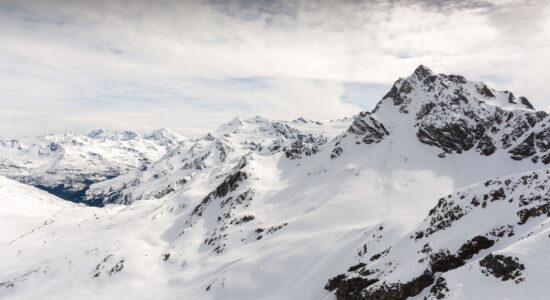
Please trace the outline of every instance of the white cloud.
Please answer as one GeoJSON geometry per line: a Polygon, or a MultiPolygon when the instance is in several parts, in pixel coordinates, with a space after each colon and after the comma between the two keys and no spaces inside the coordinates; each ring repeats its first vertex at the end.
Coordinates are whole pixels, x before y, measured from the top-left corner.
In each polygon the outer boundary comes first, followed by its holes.
{"type": "MultiPolygon", "coordinates": [[[[391,3],[385,1],[345,2],[319,1],[247,3],[229,2],[210,3],[185,1],[162,1],[153,3],[146,1],[63,1],[45,0],[41,1],[1,1],[0,14],[0,135],[37,134],[47,131],[88,130],[96,127],[149,129],[162,126],[172,127],[185,134],[197,134],[237,115],[263,115],[274,118],[292,118],[299,115],[314,118],[335,118],[355,113],[360,109],[355,99],[352,104],[341,100],[348,82],[389,84],[399,77],[408,75],[418,64],[426,64],[438,72],[463,74],[474,79],[501,78],[490,82],[493,86],[527,96],[538,107],[550,109],[546,80],[550,76],[550,7],[543,1],[399,1],[391,3]]],[[[373,94],[364,96],[371,103],[373,94]]]]}

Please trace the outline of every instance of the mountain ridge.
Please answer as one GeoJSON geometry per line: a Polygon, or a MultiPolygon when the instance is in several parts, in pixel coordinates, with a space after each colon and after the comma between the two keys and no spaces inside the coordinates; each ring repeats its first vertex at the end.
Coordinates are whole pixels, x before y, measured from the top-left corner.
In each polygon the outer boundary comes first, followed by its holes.
{"type": "Polygon", "coordinates": [[[80,202],[88,187],[92,183],[101,181],[118,176],[134,168],[145,166],[160,158],[173,147],[177,146],[184,137],[165,130],[139,136],[135,132],[127,131],[110,131],[99,129],[86,134],[75,134],[71,133],[55,135],[51,134],[37,137],[6,140],[0,140],[0,174],[4,175],[22,182],[36,186],[69,200],[76,202],[80,202]]]}
{"type": "MultiPolygon", "coordinates": [[[[379,141],[382,136],[390,134],[387,129],[402,126],[417,128],[416,136],[422,143],[439,148],[443,151],[439,156],[466,151],[473,149],[488,157],[500,148],[508,151],[513,159],[520,160],[531,158],[534,164],[540,160],[545,164],[550,163],[548,140],[550,119],[545,111],[535,111],[526,98],[521,97],[518,103],[514,95],[507,91],[496,91],[481,83],[471,82],[459,75],[436,74],[421,64],[409,77],[399,79],[371,112],[363,112],[348,131],[354,134],[354,127],[359,128],[365,136],[363,142],[367,144],[379,141]],[[402,121],[406,124],[396,124],[396,120],[402,121]],[[542,142],[535,143],[535,137],[542,142]]],[[[335,149],[334,157],[342,150],[335,149]]]]}
{"type": "MultiPolygon", "coordinates": [[[[156,161],[135,167],[113,178],[91,184],[85,195],[89,201],[101,201],[101,208],[66,202],[56,198],[39,209],[48,213],[39,215],[30,204],[10,216],[0,210],[0,220],[25,223],[28,215],[38,214],[25,232],[17,232],[13,242],[0,248],[0,297],[21,298],[45,298],[75,297],[91,298],[136,297],[218,299],[378,299],[382,297],[393,299],[482,299],[501,297],[543,299],[550,291],[545,279],[550,262],[544,254],[548,244],[550,212],[550,176],[545,158],[549,151],[548,114],[529,108],[525,101],[506,102],[510,93],[496,91],[455,75],[437,75],[423,66],[394,84],[396,92],[389,92],[371,112],[361,112],[353,118],[328,122],[302,120],[278,121],[258,117],[234,119],[202,137],[185,139],[165,152],[158,152],[156,161]]],[[[12,203],[25,203],[27,197],[43,197],[44,193],[0,177],[0,195],[12,203]]]]}

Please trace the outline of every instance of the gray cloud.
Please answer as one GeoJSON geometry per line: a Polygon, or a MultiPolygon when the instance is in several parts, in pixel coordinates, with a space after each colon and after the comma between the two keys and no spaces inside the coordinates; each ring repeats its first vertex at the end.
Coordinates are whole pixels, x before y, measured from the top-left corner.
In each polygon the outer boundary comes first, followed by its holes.
{"type": "Polygon", "coordinates": [[[3,1],[0,7],[0,135],[38,134],[47,131],[88,130],[96,127],[149,129],[162,126],[172,127],[185,134],[197,134],[213,128],[222,120],[228,120],[237,115],[263,115],[275,118],[290,118],[300,115],[313,118],[335,118],[350,115],[371,106],[382,93],[382,89],[357,88],[361,86],[384,87],[422,63],[439,72],[463,74],[474,79],[486,80],[496,88],[510,90],[529,97],[536,106],[550,110],[549,95],[546,81],[550,74],[550,6],[543,1],[374,1],[130,1],[3,1]]]}

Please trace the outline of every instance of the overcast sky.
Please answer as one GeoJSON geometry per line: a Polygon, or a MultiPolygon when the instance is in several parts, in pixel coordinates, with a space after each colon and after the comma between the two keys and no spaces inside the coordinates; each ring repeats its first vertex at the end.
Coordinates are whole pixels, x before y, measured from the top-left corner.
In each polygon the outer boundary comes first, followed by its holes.
{"type": "Polygon", "coordinates": [[[278,119],[291,119],[301,116],[313,119],[335,119],[371,109],[397,78],[408,76],[418,64],[425,64],[438,73],[462,74],[470,79],[484,81],[494,88],[513,91],[517,95],[524,95],[538,108],[550,110],[550,8],[549,1],[299,1],[132,1],[118,0],[100,1],[0,0],[0,136],[5,138],[72,131],[85,132],[95,128],[128,129],[143,132],[165,126],[185,135],[194,136],[205,133],[236,116],[250,117],[257,115],[278,119]]]}

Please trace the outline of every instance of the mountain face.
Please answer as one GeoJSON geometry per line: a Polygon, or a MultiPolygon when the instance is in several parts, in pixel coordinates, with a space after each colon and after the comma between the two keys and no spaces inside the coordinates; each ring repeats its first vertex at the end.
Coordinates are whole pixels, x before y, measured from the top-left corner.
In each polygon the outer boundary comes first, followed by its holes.
{"type": "MultiPolygon", "coordinates": [[[[43,189],[70,201],[81,202],[88,187],[93,183],[116,177],[138,167],[143,168],[160,158],[171,149],[177,146],[184,138],[166,129],[157,130],[140,138],[135,132],[127,131],[120,132],[100,130],[93,131],[87,135],[72,134],[56,135],[49,135],[33,138],[27,138],[8,140],[0,140],[0,174],[43,189]]],[[[94,206],[102,202],[88,202],[94,206]]]]}
{"type": "MultiPolygon", "coordinates": [[[[424,66],[419,66],[411,76],[397,80],[391,89],[376,106],[372,113],[362,113],[360,118],[355,120],[348,132],[362,138],[364,144],[377,143],[385,136],[390,134],[385,127],[393,127],[399,131],[412,129],[420,142],[441,150],[440,157],[455,153],[460,154],[471,150],[485,156],[492,156],[496,151],[505,152],[513,159],[518,161],[529,159],[534,163],[550,164],[550,118],[545,111],[536,111],[525,97],[516,98],[510,91],[496,91],[481,83],[467,81],[464,77],[456,75],[435,74],[424,66]]],[[[342,150],[337,147],[334,151],[334,157],[342,150]]]]}
{"type": "Polygon", "coordinates": [[[0,296],[12,299],[78,297],[88,298],[243,299],[544,299],[550,292],[546,280],[550,263],[544,252],[549,242],[550,192],[548,162],[550,139],[548,113],[535,110],[528,100],[455,75],[437,74],[421,65],[408,77],[399,79],[372,112],[362,112],[352,118],[323,122],[300,119],[286,122],[261,118],[235,119],[201,138],[179,138],[163,129],[141,137],[129,132],[95,132],[80,139],[82,145],[72,147],[59,136],[55,141],[66,154],[41,156],[28,153],[54,153],[49,144],[55,138],[39,138],[2,152],[3,161],[2,172],[21,182],[53,169],[57,182],[95,178],[79,199],[84,203],[105,205],[101,208],[72,203],[0,176],[0,197],[6,210],[0,210],[0,226],[9,231],[0,247],[0,296]],[[26,166],[25,177],[12,176],[11,165],[26,166]],[[76,155],[90,158],[76,168],[76,155]],[[90,149],[103,155],[101,160],[92,157],[90,149]],[[141,163],[140,157],[148,157],[148,163],[141,163]]]}

